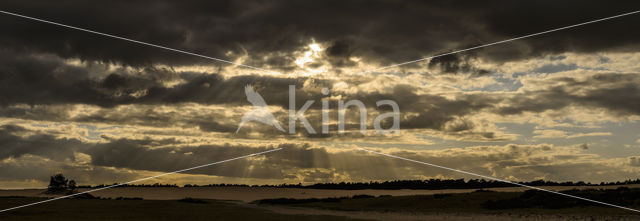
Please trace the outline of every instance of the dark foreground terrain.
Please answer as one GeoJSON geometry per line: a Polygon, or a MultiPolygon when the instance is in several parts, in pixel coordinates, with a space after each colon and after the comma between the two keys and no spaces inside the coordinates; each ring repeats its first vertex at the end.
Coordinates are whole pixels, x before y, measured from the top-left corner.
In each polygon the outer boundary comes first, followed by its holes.
{"type": "MultiPolygon", "coordinates": [[[[245,207],[236,203],[226,201],[193,199],[173,200],[107,199],[64,199],[19,209],[12,211],[0,213],[0,220],[46,220],[51,221],[58,220],[62,221],[79,220],[203,220],[297,220],[303,221],[310,220],[356,220],[344,217],[325,215],[306,215],[280,214],[266,209],[245,207]]],[[[0,208],[7,208],[43,200],[43,198],[3,197],[0,201],[0,208]]]]}
{"type": "MultiPolygon", "coordinates": [[[[358,195],[352,197],[296,199],[284,198],[259,200],[252,203],[260,205],[274,205],[321,209],[339,211],[361,211],[406,214],[441,215],[450,219],[469,217],[500,217],[512,219],[534,219],[573,220],[640,220],[640,213],[594,203],[546,192],[534,190],[528,190],[524,192],[498,192],[482,190],[469,193],[459,193],[409,196],[382,196],[358,195]]],[[[631,189],[622,187],[617,189],[605,189],[569,190],[561,192],[568,194],[635,209],[640,208],[640,189],[631,189]]]]}
{"type": "MultiPolygon", "coordinates": [[[[249,219],[272,220],[640,220],[640,213],[602,205],[545,192],[532,190],[521,192],[499,192],[488,190],[479,190],[471,192],[405,196],[374,195],[355,195],[347,197],[312,198],[281,198],[257,200],[251,203],[208,199],[185,198],[178,200],[145,200],[141,198],[104,198],[87,195],[73,199],[66,199],[40,204],[3,213],[0,213],[0,220],[180,220],[245,220],[249,219]]],[[[567,190],[561,192],[573,195],[636,209],[640,208],[640,188],[630,188],[622,187],[615,189],[599,189],[567,190]]],[[[0,208],[8,208],[42,200],[46,198],[0,196],[0,208]]]]}

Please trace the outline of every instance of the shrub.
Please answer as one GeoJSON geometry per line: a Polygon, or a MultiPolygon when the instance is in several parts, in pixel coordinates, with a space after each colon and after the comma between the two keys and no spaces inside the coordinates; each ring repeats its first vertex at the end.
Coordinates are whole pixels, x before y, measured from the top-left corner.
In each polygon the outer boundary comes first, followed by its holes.
{"type": "Polygon", "coordinates": [[[50,182],[48,186],[47,191],[49,193],[55,193],[65,191],[68,189],[68,180],[61,174],[57,174],[55,175],[50,177],[50,182]]]}

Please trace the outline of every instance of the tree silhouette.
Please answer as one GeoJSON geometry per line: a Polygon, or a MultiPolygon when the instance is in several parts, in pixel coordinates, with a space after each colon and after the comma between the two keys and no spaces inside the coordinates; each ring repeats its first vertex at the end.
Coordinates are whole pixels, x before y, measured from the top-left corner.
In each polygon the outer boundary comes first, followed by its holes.
{"type": "MultiPolygon", "coordinates": [[[[68,188],[68,180],[61,174],[57,174],[55,175],[50,177],[50,182],[48,186],[47,192],[53,193],[57,192],[66,191],[68,188]]],[[[73,181],[75,187],[75,180],[74,182],[73,181]]]]}
{"type": "Polygon", "coordinates": [[[77,186],[76,182],[74,181],[76,180],[70,180],[68,183],[68,189],[72,192],[74,192],[76,190],[77,186]]]}

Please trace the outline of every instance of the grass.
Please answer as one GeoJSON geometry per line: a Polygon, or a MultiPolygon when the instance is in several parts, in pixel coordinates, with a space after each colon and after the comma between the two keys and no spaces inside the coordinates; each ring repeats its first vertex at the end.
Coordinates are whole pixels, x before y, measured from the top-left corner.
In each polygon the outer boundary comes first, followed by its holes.
{"type": "MultiPolygon", "coordinates": [[[[0,213],[0,220],[45,220],[52,221],[59,220],[63,221],[76,220],[117,220],[121,221],[128,220],[235,220],[258,219],[267,221],[272,220],[334,220],[338,221],[347,220],[352,220],[345,217],[320,215],[289,215],[276,213],[263,209],[246,207],[231,202],[190,198],[181,200],[125,200],[91,199],[81,198],[83,199],[63,199],[0,213]]],[[[17,198],[3,197],[0,201],[0,208],[8,208],[44,200],[44,198],[29,198],[21,197],[17,198]]]]}
{"type": "MultiPolygon", "coordinates": [[[[555,215],[559,214],[585,216],[633,216],[640,217],[637,213],[626,210],[590,203],[577,202],[573,199],[562,196],[552,195],[539,191],[515,192],[497,192],[480,190],[472,193],[442,194],[405,196],[354,197],[350,198],[302,199],[266,199],[253,202],[259,204],[282,205],[344,211],[366,211],[420,214],[484,214],[488,215],[515,214],[530,215],[534,214],[547,215],[555,215]]],[[[624,206],[635,208],[640,208],[640,195],[636,198],[631,197],[640,193],[640,189],[588,191],[581,192],[573,190],[568,192],[588,198],[593,198],[605,201],[623,203],[618,199],[599,199],[605,196],[611,195],[626,199],[624,206]]]]}
{"type": "MultiPolygon", "coordinates": [[[[281,206],[289,206],[339,211],[355,211],[426,215],[446,216],[451,215],[460,215],[471,217],[478,215],[505,215],[509,217],[548,216],[582,219],[602,219],[613,220],[623,218],[629,220],[640,218],[640,214],[622,209],[610,207],[538,191],[514,192],[498,192],[483,190],[467,193],[403,196],[380,195],[382,196],[358,195],[347,197],[297,199],[285,198],[257,200],[251,205],[227,201],[191,198],[185,198],[178,200],[146,200],[139,198],[118,198],[112,199],[96,198],[89,195],[72,199],[64,199],[19,209],[0,214],[0,220],[176,220],[244,220],[248,219],[273,220],[351,220],[341,216],[317,215],[298,215],[280,214],[264,208],[272,209],[281,206]],[[265,205],[273,206],[260,208],[265,205]]],[[[640,189],[619,188],[614,190],[569,190],[564,193],[632,208],[640,208],[640,189]]],[[[0,197],[0,209],[13,207],[43,200],[45,198],[13,197],[0,197]]]]}

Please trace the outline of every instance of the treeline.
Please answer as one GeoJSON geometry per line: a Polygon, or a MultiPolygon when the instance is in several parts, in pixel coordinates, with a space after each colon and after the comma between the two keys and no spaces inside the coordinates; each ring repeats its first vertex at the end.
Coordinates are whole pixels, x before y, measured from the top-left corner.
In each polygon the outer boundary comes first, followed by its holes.
{"type": "MultiPolygon", "coordinates": [[[[462,179],[431,179],[427,180],[401,180],[377,182],[378,181],[364,182],[351,182],[329,183],[320,183],[308,185],[296,184],[262,185],[225,184],[194,185],[188,184],[183,187],[264,187],[287,188],[327,189],[342,189],[347,190],[370,189],[420,189],[425,190],[448,189],[467,189],[484,188],[507,187],[516,187],[517,185],[493,180],[475,179],[466,180],[462,179]]],[[[531,186],[598,186],[617,185],[640,184],[640,179],[632,180],[612,182],[603,182],[596,184],[581,181],[575,182],[559,182],[539,180],[527,182],[517,182],[520,184],[531,186]]]]}
{"type": "MultiPolygon", "coordinates": [[[[197,187],[262,187],[285,188],[327,189],[357,190],[360,189],[383,189],[387,190],[400,189],[432,190],[443,189],[467,189],[505,187],[517,187],[518,185],[492,180],[476,179],[464,180],[466,179],[430,179],[428,180],[404,180],[386,181],[380,182],[376,181],[366,182],[350,182],[328,183],[318,183],[309,185],[295,184],[263,185],[229,184],[209,184],[205,185],[187,184],[182,187],[186,188],[197,187]]],[[[569,181],[565,182],[559,182],[539,180],[527,182],[517,182],[520,184],[531,186],[598,186],[617,185],[640,184],[640,179],[631,180],[612,182],[602,182],[598,184],[594,184],[587,182],[580,181],[576,182],[569,181]]],[[[162,184],[156,183],[154,184],[127,184],[116,187],[180,187],[175,184],[162,184]]],[[[78,186],[84,188],[101,188],[109,185],[102,184],[95,186],[78,186]]],[[[118,185],[116,183],[111,185],[118,185]]]]}
{"type": "MultiPolygon", "coordinates": [[[[304,199],[286,198],[264,199],[253,201],[253,203],[262,204],[268,204],[277,205],[290,204],[313,203],[322,202],[326,203],[327,202],[331,203],[335,202],[339,202],[343,200],[350,199],[359,199],[372,198],[376,198],[375,196],[363,194],[355,195],[351,197],[340,197],[318,198],[308,198],[304,199]]],[[[378,197],[392,197],[389,195],[382,195],[378,197]]]]}
{"type": "Polygon", "coordinates": [[[115,186],[111,188],[128,187],[180,187],[176,184],[162,184],[158,183],[150,184],[121,184],[116,183],[112,184],[102,184],[93,186],[89,185],[82,185],[77,187],[80,188],[101,188],[109,186],[115,186]]]}

